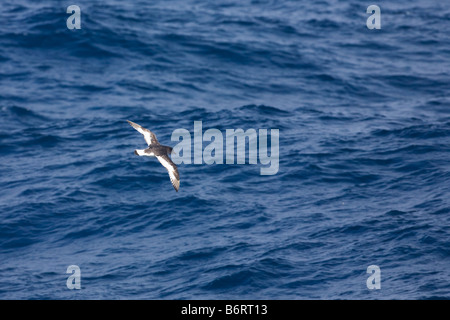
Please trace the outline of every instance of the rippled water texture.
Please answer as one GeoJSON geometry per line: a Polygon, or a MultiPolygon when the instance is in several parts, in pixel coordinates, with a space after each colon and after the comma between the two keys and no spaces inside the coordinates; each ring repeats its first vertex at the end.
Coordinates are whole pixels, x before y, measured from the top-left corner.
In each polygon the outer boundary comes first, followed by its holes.
{"type": "Polygon", "coordinates": [[[0,299],[450,299],[450,85],[450,8],[444,1],[377,1],[381,9],[381,30],[369,30],[366,26],[368,4],[355,1],[179,1],[76,1],[81,9],[81,30],[67,30],[65,1],[19,1],[1,3],[0,17],[0,299]],[[202,121],[204,130],[216,128],[225,134],[225,129],[280,129],[279,170],[276,175],[260,176],[261,165],[180,164],[181,188],[175,193],[165,170],[156,159],[135,156],[133,150],[146,147],[143,137],[127,124],[127,118],[152,130],[163,144],[174,146],[170,134],[181,127],[193,133],[194,121],[202,121]],[[78,265],[81,270],[81,291],[66,288],[68,265],[78,265]],[[381,268],[381,290],[369,290],[366,284],[370,264],[381,268]]]}

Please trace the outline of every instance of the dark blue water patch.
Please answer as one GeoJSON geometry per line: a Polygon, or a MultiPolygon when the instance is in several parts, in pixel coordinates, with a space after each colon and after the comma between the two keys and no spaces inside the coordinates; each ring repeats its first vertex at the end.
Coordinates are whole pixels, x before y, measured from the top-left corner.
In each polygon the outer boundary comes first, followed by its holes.
{"type": "Polygon", "coordinates": [[[220,291],[226,290],[233,289],[237,287],[245,287],[250,284],[256,288],[262,288],[270,285],[271,279],[273,279],[274,273],[253,267],[249,267],[242,270],[234,272],[230,274],[222,276],[203,286],[203,289],[207,290],[220,291]]]}
{"type": "Polygon", "coordinates": [[[139,92],[160,91],[172,92],[171,91],[171,90],[165,88],[167,87],[171,87],[170,84],[166,83],[165,86],[155,86],[154,84],[150,83],[145,83],[141,81],[131,80],[125,80],[123,81],[118,83],[117,85],[121,87],[125,88],[128,90],[139,92]]]}
{"type": "Polygon", "coordinates": [[[32,145],[36,148],[37,147],[49,148],[57,146],[57,145],[63,141],[64,140],[58,137],[59,136],[47,135],[36,135],[32,141],[26,143],[32,145]]]}
{"type": "Polygon", "coordinates": [[[21,238],[16,238],[4,241],[2,241],[1,247],[5,250],[7,251],[12,250],[31,245],[36,242],[35,241],[35,240],[31,238],[27,237],[19,237],[21,238]]]}
{"type": "Polygon", "coordinates": [[[388,212],[387,211],[386,215],[393,216],[401,216],[407,214],[407,212],[405,212],[397,210],[392,210],[388,212]]]}
{"type": "Polygon", "coordinates": [[[436,79],[432,80],[428,78],[406,75],[390,75],[392,76],[380,78],[379,80],[387,82],[391,86],[399,88],[404,88],[408,89],[412,87],[416,88],[416,90],[421,91],[426,91],[430,90],[432,92],[437,87],[442,86],[446,86],[446,83],[439,81],[436,79]]]}
{"type": "Polygon", "coordinates": [[[384,136],[393,135],[399,137],[405,138],[420,139],[425,139],[441,137],[448,137],[450,134],[450,123],[444,124],[434,124],[413,126],[399,129],[385,130],[387,129],[379,129],[374,131],[373,134],[379,136],[384,136]]]}
{"type": "Polygon", "coordinates": [[[1,110],[3,114],[7,116],[10,120],[21,122],[26,122],[27,120],[34,121],[34,123],[39,120],[44,121],[48,120],[47,118],[42,115],[35,112],[25,107],[23,107],[12,105],[13,106],[6,107],[2,107],[1,110]]]}
{"type": "Polygon", "coordinates": [[[247,105],[239,108],[238,110],[244,113],[248,112],[249,113],[254,114],[256,113],[262,116],[266,116],[267,117],[272,116],[281,117],[285,116],[286,117],[290,115],[291,113],[286,111],[272,106],[258,105],[247,105]]]}
{"type": "Polygon", "coordinates": [[[446,214],[450,212],[450,208],[443,208],[438,210],[434,212],[433,213],[433,214],[438,215],[446,214]]]}
{"type": "Polygon", "coordinates": [[[315,241],[302,241],[299,240],[295,241],[290,241],[293,242],[285,245],[281,245],[277,247],[267,251],[264,255],[270,257],[276,254],[290,255],[294,255],[299,253],[301,254],[308,250],[316,250],[326,245],[326,242],[319,241],[313,240],[315,241]]]}
{"type": "Polygon", "coordinates": [[[370,39],[370,38],[365,41],[361,42],[362,41],[354,42],[349,42],[347,41],[339,44],[342,48],[358,50],[362,50],[363,51],[368,52],[372,50],[390,52],[395,52],[400,48],[396,45],[392,44],[378,41],[374,38],[370,39]]]}
{"type": "Polygon", "coordinates": [[[203,249],[197,250],[193,250],[189,252],[184,253],[183,255],[178,258],[183,261],[195,260],[197,260],[195,261],[208,259],[210,257],[218,255],[225,251],[226,251],[227,247],[218,247],[214,248],[208,248],[207,250],[203,249]]]}
{"type": "Polygon", "coordinates": [[[333,30],[333,32],[336,32],[336,30],[339,30],[341,26],[338,22],[327,19],[316,19],[314,18],[307,21],[306,22],[310,27],[322,29],[327,30],[333,30]]]}
{"type": "MultiPolygon", "coordinates": [[[[75,241],[80,238],[82,238],[91,237],[100,232],[102,231],[97,228],[92,228],[88,229],[84,228],[84,229],[77,231],[73,231],[69,233],[68,233],[61,239],[62,241],[66,240],[75,241]]],[[[108,236],[110,234],[106,232],[104,232],[103,231],[104,236],[108,236]]]]}
{"type": "Polygon", "coordinates": [[[388,155],[397,153],[412,154],[427,154],[436,152],[440,152],[443,150],[438,146],[429,145],[423,144],[404,144],[404,146],[388,150],[382,151],[379,152],[380,155],[388,155]]]}

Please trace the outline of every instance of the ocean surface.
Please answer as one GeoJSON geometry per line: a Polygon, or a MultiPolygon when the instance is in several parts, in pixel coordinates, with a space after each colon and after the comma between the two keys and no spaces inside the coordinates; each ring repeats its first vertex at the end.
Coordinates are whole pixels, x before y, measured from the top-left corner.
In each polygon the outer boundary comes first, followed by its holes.
{"type": "Polygon", "coordinates": [[[450,299],[450,7],[446,1],[298,1],[200,0],[104,1],[20,1],[1,2],[0,14],[0,299],[450,299]],[[170,135],[179,128],[194,133],[194,121],[202,121],[203,131],[234,129],[279,129],[279,171],[274,175],[260,175],[263,163],[247,164],[178,164],[182,184],[176,193],[165,169],[153,158],[136,157],[133,150],[146,148],[144,138],[125,121],[129,119],[153,131],[163,145],[176,146],[170,135]],[[381,29],[368,29],[366,8],[373,3],[381,8],[381,29]],[[81,29],[67,29],[67,6],[74,4],[81,8],[81,29]],[[77,265],[81,272],[81,290],[67,288],[69,265],[77,265]],[[377,265],[381,272],[380,289],[369,289],[367,267],[377,265]]]}

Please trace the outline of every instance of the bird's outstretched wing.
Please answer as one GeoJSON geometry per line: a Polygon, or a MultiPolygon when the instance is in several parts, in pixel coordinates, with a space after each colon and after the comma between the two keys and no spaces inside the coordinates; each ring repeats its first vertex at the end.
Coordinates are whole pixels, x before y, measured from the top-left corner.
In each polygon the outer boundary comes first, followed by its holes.
{"type": "Polygon", "coordinates": [[[173,186],[177,192],[179,188],[180,184],[180,178],[179,173],[176,166],[171,160],[168,155],[158,156],[159,155],[156,156],[160,163],[167,169],[173,186]]]}
{"type": "Polygon", "coordinates": [[[143,135],[145,140],[149,147],[152,144],[159,144],[158,139],[157,141],[156,135],[149,130],[131,121],[127,120],[128,123],[135,129],[143,135]]]}

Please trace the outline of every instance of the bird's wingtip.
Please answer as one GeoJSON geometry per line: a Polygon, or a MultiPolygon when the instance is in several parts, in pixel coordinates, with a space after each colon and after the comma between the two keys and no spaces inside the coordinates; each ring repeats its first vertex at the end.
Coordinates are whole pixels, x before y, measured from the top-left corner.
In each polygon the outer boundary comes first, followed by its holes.
{"type": "Polygon", "coordinates": [[[129,120],[126,120],[131,126],[135,128],[137,126],[139,126],[137,124],[129,120]]]}

